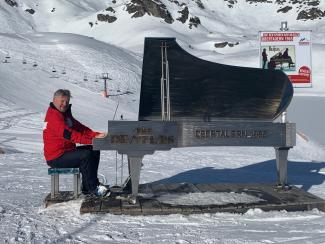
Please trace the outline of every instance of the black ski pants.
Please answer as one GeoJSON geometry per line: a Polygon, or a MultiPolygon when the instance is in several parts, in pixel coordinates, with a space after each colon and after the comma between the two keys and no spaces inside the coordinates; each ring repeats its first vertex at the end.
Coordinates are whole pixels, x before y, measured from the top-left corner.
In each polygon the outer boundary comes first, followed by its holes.
{"type": "Polygon", "coordinates": [[[100,151],[94,151],[92,145],[86,145],[84,146],[78,146],[75,150],[69,151],[65,153],[59,157],[53,160],[47,161],[47,164],[52,168],[79,168],[82,175],[82,192],[90,192],[94,191],[99,184],[98,178],[97,177],[98,167],[100,159],[100,151]]]}

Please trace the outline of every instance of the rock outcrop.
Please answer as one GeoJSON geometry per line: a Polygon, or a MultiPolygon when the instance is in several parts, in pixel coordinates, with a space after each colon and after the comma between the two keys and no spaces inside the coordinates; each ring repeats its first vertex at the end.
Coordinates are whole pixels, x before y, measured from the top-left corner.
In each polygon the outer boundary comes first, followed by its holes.
{"type": "Polygon", "coordinates": [[[226,41],[224,42],[215,43],[214,46],[217,48],[223,48],[227,46],[232,47],[236,46],[234,45],[239,45],[239,42],[233,43],[231,43],[226,41]]]}
{"type": "Polygon", "coordinates": [[[182,15],[178,18],[176,19],[178,20],[184,24],[188,19],[189,15],[189,12],[188,7],[185,7],[183,10],[179,11],[178,12],[182,15]]]}
{"type": "Polygon", "coordinates": [[[189,19],[189,28],[192,29],[192,26],[197,27],[198,27],[199,23],[200,25],[201,23],[200,19],[196,16],[192,17],[189,19]]]}
{"type": "Polygon", "coordinates": [[[163,19],[166,23],[170,24],[174,22],[174,20],[171,15],[167,8],[163,3],[158,0],[154,1],[150,0],[131,0],[131,2],[127,4],[126,5],[126,10],[127,10],[129,14],[133,14],[132,17],[133,18],[141,17],[145,15],[146,14],[163,19]]]}
{"type": "Polygon", "coordinates": [[[33,9],[26,9],[25,11],[31,14],[34,14],[35,12],[35,10],[33,9]]]}
{"type": "Polygon", "coordinates": [[[12,7],[17,7],[18,5],[16,1],[14,0],[5,0],[6,3],[12,7]]]}
{"type": "Polygon", "coordinates": [[[99,21],[111,23],[115,22],[117,19],[115,16],[111,16],[108,14],[104,15],[106,14],[98,14],[97,16],[97,20],[99,21]]]}
{"type": "Polygon", "coordinates": [[[300,12],[299,13],[297,17],[297,20],[313,20],[319,18],[321,18],[325,16],[325,11],[321,11],[320,9],[316,8],[312,8],[308,10],[303,10],[300,12]]]}
{"type": "MultiPolygon", "coordinates": [[[[325,11],[323,11],[320,7],[320,0],[246,0],[247,3],[256,5],[257,6],[260,4],[275,4],[280,6],[280,7],[277,11],[278,13],[282,13],[284,14],[288,12],[293,9],[296,10],[297,14],[297,20],[312,20],[322,18],[325,16],[325,11]]],[[[235,5],[239,3],[238,0],[224,0],[229,8],[233,8],[235,5]]]]}

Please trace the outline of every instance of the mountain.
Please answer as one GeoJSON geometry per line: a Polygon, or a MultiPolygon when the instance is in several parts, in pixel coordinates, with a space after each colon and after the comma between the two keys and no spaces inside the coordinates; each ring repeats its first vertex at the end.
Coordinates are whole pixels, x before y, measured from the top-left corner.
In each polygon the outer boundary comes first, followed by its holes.
{"type": "Polygon", "coordinates": [[[0,16],[1,25],[0,32],[31,32],[35,31],[50,32],[64,32],[90,36],[103,41],[136,51],[142,52],[144,36],[175,36],[183,43],[194,48],[218,52],[221,46],[232,47],[245,45],[249,36],[256,36],[259,30],[278,30],[282,21],[288,21],[289,29],[309,29],[315,31],[324,30],[325,27],[318,25],[324,23],[325,9],[325,3],[318,0],[224,0],[217,1],[207,0],[114,0],[110,1],[102,0],[93,1],[89,0],[68,1],[52,0],[34,1],[30,0],[6,0],[1,3],[0,16]],[[200,44],[209,42],[209,46],[199,47],[200,44]]]}

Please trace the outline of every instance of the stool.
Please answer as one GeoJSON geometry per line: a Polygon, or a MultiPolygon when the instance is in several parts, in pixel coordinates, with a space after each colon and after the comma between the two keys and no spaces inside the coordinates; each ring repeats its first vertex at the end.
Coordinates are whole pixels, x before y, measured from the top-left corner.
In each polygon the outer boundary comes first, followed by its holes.
{"type": "Polygon", "coordinates": [[[51,175],[51,199],[55,198],[55,196],[59,194],[59,175],[62,174],[72,174],[74,175],[74,179],[73,183],[74,187],[74,197],[77,198],[80,193],[80,185],[81,187],[80,180],[80,173],[79,168],[49,168],[48,171],[48,175],[51,175]]]}

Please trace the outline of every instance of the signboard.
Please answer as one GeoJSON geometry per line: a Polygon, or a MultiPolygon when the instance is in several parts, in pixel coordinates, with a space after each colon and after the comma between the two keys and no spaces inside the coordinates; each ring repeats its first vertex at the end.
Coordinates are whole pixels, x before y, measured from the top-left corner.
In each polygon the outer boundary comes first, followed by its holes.
{"type": "Polygon", "coordinates": [[[312,85],[311,49],[311,31],[283,31],[279,32],[265,31],[260,31],[260,67],[264,69],[278,69],[285,72],[295,87],[311,87],[312,85]]]}

